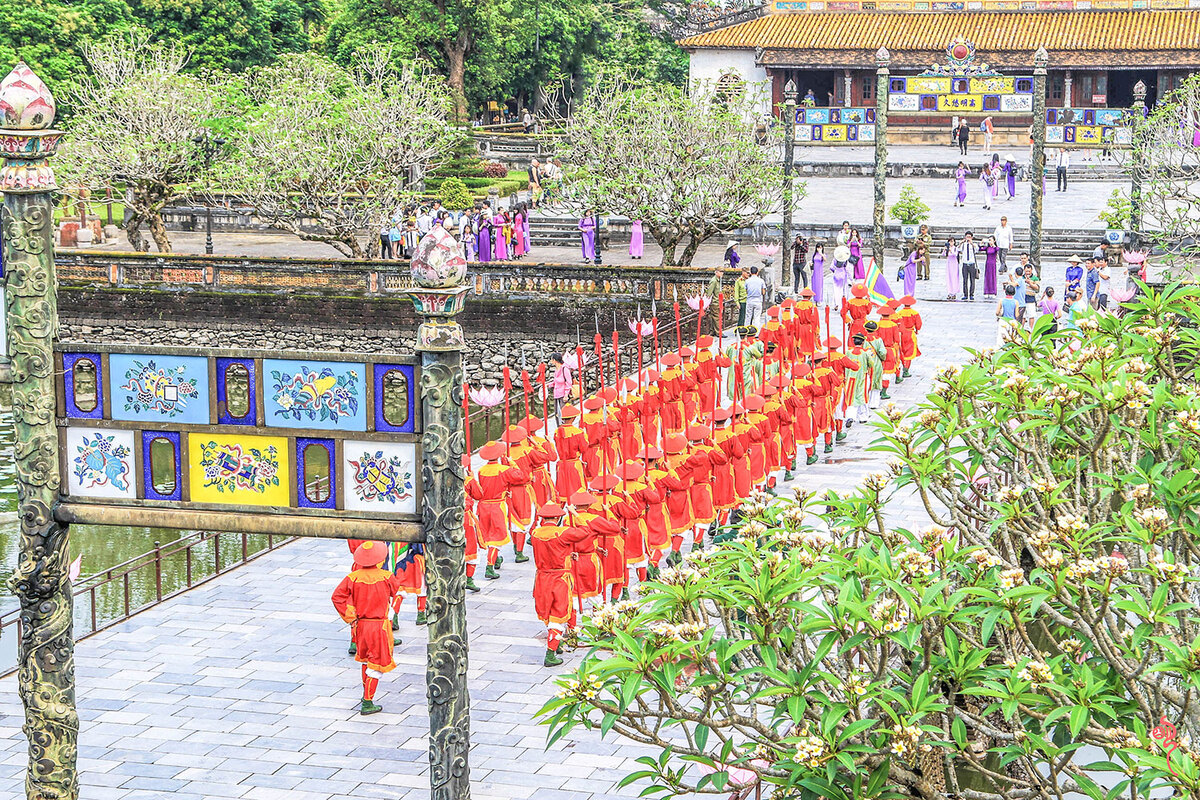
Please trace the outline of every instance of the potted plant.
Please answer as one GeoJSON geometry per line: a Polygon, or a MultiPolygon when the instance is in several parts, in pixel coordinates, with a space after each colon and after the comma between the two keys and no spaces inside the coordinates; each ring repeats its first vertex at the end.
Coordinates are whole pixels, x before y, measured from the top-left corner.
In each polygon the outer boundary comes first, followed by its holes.
{"type": "Polygon", "coordinates": [[[1120,244],[1124,239],[1126,231],[1131,226],[1132,208],[1130,200],[1118,189],[1114,189],[1107,202],[1105,207],[1098,215],[1098,219],[1106,225],[1106,241],[1110,244],[1120,244]]]}
{"type": "Polygon", "coordinates": [[[912,185],[904,185],[901,190],[898,201],[891,207],[890,216],[901,223],[901,231],[904,239],[911,240],[917,237],[920,225],[930,218],[931,208],[921,201],[912,185]]]}

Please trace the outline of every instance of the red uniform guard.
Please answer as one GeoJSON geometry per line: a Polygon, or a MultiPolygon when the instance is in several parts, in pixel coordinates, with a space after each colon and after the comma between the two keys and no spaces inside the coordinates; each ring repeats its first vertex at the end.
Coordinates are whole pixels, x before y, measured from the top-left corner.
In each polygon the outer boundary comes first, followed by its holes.
{"type": "Polygon", "coordinates": [[[393,653],[393,634],[389,611],[394,609],[395,598],[400,590],[399,580],[390,572],[379,567],[387,557],[388,549],[382,542],[368,541],[361,544],[354,552],[355,569],[342,580],[332,595],[333,605],[343,620],[352,626],[357,661],[362,665],[363,698],[360,709],[362,716],[377,713],[383,709],[372,701],[381,676],[395,668],[393,653]]]}

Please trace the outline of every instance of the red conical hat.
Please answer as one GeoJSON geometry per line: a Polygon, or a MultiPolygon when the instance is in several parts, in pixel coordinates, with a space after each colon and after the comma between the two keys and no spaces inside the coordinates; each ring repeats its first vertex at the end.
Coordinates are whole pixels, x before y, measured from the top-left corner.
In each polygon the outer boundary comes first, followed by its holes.
{"type": "Polygon", "coordinates": [[[635,461],[627,461],[617,467],[615,471],[616,476],[624,480],[636,480],[642,477],[645,472],[643,465],[635,461]]]}
{"type": "Polygon", "coordinates": [[[498,461],[505,453],[505,447],[499,442],[494,441],[487,444],[482,447],[479,452],[480,456],[486,461],[498,461]]]}
{"type": "Polygon", "coordinates": [[[375,541],[366,541],[359,545],[355,551],[353,557],[354,564],[361,567],[374,567],[380,565],[386,560],[388,553],[388,548],[383,542],[375,541]]]}
{"type": "Polygon", "coordinates": [[[518,425],[511,425],[503,434],[500,441],[510,444],[518,444],[524,441],[528,436],[527,431],[518,425]]]}
{"type": "Polygon", "coordinates": [[[569,504],[575,506],[588,506],[596,502],[597,498],[589,492],[583,491],[576,491],[569,499],[569,504]]]}
{"type": "Polygon", "coordinates": [[[609,473],[608,475],[598,476],[590,481],[588,487],[593,492],[597,492],[601,493],[609,491],[615,487],[619,481],[618,476],[609,473]]]}

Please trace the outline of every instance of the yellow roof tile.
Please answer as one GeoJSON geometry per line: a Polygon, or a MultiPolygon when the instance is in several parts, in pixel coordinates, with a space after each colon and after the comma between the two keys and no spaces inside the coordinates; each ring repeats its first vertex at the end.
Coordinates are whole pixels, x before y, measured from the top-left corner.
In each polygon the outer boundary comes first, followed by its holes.
{"type": "Polygon", "coordinates": [[[778,13],[682,39],[679,43],[686,48],[862,49],[875,50],[882,45],[892,51],[943,50],[954,36],[965,36],[981,51],[1036,50],[1040,45],[1050,50],[1133,51],[1200,49],[1200,10],[1123,10],[1113,11],[971,12],[941,13],[829,12],[778,13]]]}

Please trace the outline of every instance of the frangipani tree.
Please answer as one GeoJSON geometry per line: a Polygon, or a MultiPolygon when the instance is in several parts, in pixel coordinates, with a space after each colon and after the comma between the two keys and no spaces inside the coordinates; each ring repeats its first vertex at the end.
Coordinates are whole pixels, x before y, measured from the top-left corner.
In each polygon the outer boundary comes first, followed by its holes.
{"type": "Polygon", "coordinates": [[[444,81],[416,62],[395,67],[387,48],[359,56],[350,72],[315,54],[288,56],[254,74],[248,88],[254,105],[233,145],[238,155],[218,177],[218,185],[248,203],[262,220],[308,241],[326,242],[347,257],[365,258],[364,238],[377,248],[376,232],[417,189],[422,173],[439,163],[454,143],[447,120],[451,100],[444,81]]]}
{"type": "Polygon", "coordinates": [[[602,608],[583,629],[593,648],[541,713],[553,740],[580,726],[639,742],[657,750],[629,780],[646,782],[646,794],[717,794],[740,798],[762,787],[771,798],[902,798],[986,800],[1089,797],[1195,796],[1200,789],[1200,634],[1196,574],[1200,497],[1200,335],[1183,321],[1200,317],[1200,288],[1175,286],[1130,305],[1124,318],[1084,317],[1078,333],[1047,334],[1048,320],[1001,351],[982,350],[966,366],[941,370],[933,392],[914,410],[884,409],[878,446],[893,455],[890,468],[845,494],[782,500],[751,496],[737,538],[694,556],[642,588],[641,599],[602,608]],[[887,503],[899,491],[915,492],[928,524],[897,526],[887,503]],[[1177,726],[1180,745],[1168,753],[1168,725],[1177,726]]]}
{"type": "Polygon", "coordinates": [[[1200,169],[1200,75],[1191,75],[1176,89],[1161,99],[1144,120],[1135,120],[1133,169],[1136,173],[1135,189],[1130,199],[1141,207],[1142,237],[1168,253],[1165,258],[1157,259],[1176,275],[1191,270],[1200,259],[1200,169]]]}
{"type": "Polygon", "coordinates": [[[125,189],[117,194],[127,213],[122,225],[134,250],[143,251],[150,249],[140,230],[146,226],[160,253],[172,250],[161,212],[165,207],[189,196],[192,183],[205,177],[206,157],[195,139],[206,130],[223,132],[228,122],[240,113],[240,83],[228,74],[188,74],[183,71],[188,63],[188,51],[173,44],[153,44],[145,31],[136,31],[82,48],[91,71],[68,89],[69,103],[77,112],[65,125],[68,134],[56,167],[60,183],[69,195],[84,187],[95,197],[110,188],[125,189]]]}
{"type": "Polygon", "coordinates": [[[663,249],[662,265],[689,265],[700,244],[714,236],[754,224],[765,214],[779,208],[783,175],[774,132],[758,129],[752,99],[746,93],[717,96],[700,85],[687,92],[675,86],[642,82],[618,73],[602,75],[571,108],[559,153],[565,165],[564,195],[568,203],[581,213],[597,208],[602,214],[620,214],[643,221],[644,228],[663,249]],[[675,252],[686,238],[687,243],[678,259],[675,252]]]}

